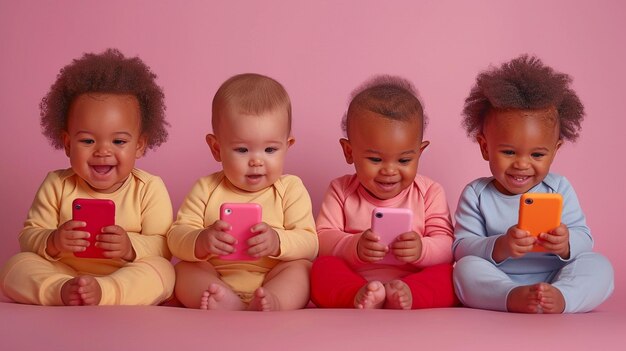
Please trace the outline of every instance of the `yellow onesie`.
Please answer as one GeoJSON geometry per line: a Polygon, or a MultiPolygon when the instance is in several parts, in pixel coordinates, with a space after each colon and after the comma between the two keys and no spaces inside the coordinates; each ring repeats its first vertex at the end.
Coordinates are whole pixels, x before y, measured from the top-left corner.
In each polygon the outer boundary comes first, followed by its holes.
{"type": "Polygon", "coordinates": [[[168,244],[174,256],[189,262],[209,261],[215,268],[225,282],[246,301],[262,283],[266,273],[281,261],[304,259],[312,260],[317,256],[318,244],[310,197],[301,180],[294,175],[284,175],[271,186],[257,192],[247,192],[239,190],[229,182],[221,171],[198,180],[185,199],[178,213],[177,218],[168,233],[168,244]],[[194,253],[196,240],[200,232],[219,219],[219,209],[222,203],[244,203],[253,202],[262,205],[262,220],[277,231],[280,241],[280,255],[276,257],[266,257],[256,261],[231,261],[221,260],[216,256],[196,257],[194,253]]]}
{"type": "Polygon", "coordinates": [[[95,276],[102,290],[101,305],[142,305],[157,304],[168,298],[172,293],[175,281],[174,270],[169,260],[170,254],[166,244],[165,234],[172,222],[172,206],[166,187],[160,178],[138,169],[133,169],[130,176],[116,192],[107,195],[95,192],[70,169],[50,172],[38,190],[19,238],[22,253],[13,256],[0,271],[0,287],[6,296],[20,303],[47,305],[62,305],[60,290],[63,284],[74,277],[85,274],[95,276]],[[132,263],[120,259],[80,259],[69,253],[63,253],[56,257],[51,257],[45,252],[49,235],[60,225],[72,218],[72,201],[76,198],[90,198],[109,199],[115,202],[116,208],[115,220],[118,225],[126,230],[137,257],[132,263]]]}

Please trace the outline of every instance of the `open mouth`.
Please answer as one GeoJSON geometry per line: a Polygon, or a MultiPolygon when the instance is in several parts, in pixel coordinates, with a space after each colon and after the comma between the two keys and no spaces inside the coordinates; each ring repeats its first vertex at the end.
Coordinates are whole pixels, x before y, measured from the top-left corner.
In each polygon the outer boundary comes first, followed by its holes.
{"type": "Polygon", "coordinates": [[[92,165],[91,168],[98,174],[104,175],[105,174],[109,173],[113,168],[113,166],[107,165],[92,165]]]}
{"type": "Polygon", "coordinates": [[[376,181],[376,184],[381,188],[385,190],[388,190],[394,188],[397,183],[398,182],[384,182],[376,181]]]}
{"type": "Polygon", "coordinates": [[[519,184],[523,184],[529,180],[530,178],[530,176],[511,175],[509,175],[509,177],[514,183],[519,184]]]}

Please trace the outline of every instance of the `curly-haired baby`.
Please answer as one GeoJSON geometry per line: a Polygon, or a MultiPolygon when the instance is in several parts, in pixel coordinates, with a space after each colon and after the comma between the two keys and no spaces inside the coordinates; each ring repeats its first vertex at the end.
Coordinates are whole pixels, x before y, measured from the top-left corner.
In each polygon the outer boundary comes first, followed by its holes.
{"type": "Polygon", "coordinates": [[[170,256],[164,236],[172,222],[172,205],[164,183],[160,178],[135,168],[135,160],[141,157],[147,149],[155,149],[167,139],[163,90],[155,83],[156,75],[138,58],[127,58],[114,48],[99,54],[86,54],[61,69],[56,81],[40,104],[42,130],[55,149],[64,149],[72,168],[50,172],[37,192],[19,239],[22,252],[12,257],[0,271],[0,285],[5,295],[19,303],[46,305],[69,305],[158,304],[170,296],[174,286],[174,269],[168,260],[170,256]],[[89,244],[89,233],[81,229],[86,222],[72,220],[72,201],[77,198],[111,199],[116,205],[115,225],[102,227],[102,233],[96,236],[95,246],[103,250],[103,258],[80,258],[73,255],[84,251],[89,244]]]}
{"type": "Polygon", "coordinates": [[[590,311],[603,302],[613,292],[614,280],[612,265],[605,257],[592,251],[593,240],[573,187],[565,177],[549,172],[551,164],[564,140],[575,141],[578,137],[584,115],[584,108],[576,93],[570,88],[571,78],[545,65],[537,58],[524,55],[478,75],[475,85],[465,102],[463,123],[469,136],[478,142],[483,157],[489,164],[492,176],[472,181],[462,192],[456,214],[455,241],[453,245],[454,256],[457,261],[454,272],[455,289],[459,298],[465,305],[476,308],[526,313],[562,313],[590,311]],[[548,232],[535,237],[517,227],[520,195],[526,193],[560,193],[563,198],[561,225],[548,232]],[[542,247],[542,252],[533,252],[533,247],[542,247]]]}

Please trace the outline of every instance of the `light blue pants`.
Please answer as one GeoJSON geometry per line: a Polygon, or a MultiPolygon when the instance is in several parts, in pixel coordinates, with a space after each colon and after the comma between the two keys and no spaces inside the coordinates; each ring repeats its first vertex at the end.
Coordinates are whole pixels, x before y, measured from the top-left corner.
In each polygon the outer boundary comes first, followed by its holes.
{"type": "Polygon", "coordinates": [[[587,312],[592,310],[608,298],[614,290],[614,272],[611,264],[604,256],[591,252],[581,254],[559,270],[544,273],[526,274],[508,274],[502,271],[490,261],[476,256],[467,256],[462,258],[456,263],[453,276],[456,294],[462,303],[469,307],[492,310],[506,311],[507,296],[512,289],[519,286],[530,285],[542,282],[549,283],[560,290],[565,300],[565,308],[564,313],[587,312]]]}

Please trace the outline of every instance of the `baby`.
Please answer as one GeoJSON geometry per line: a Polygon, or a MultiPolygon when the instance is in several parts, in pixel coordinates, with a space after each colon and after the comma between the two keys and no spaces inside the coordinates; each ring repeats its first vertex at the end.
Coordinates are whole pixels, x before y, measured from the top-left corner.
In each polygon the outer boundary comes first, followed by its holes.
{"type": "Polygon", "coordinates": [[[356,174],[343,176],[332,181],[324,199],[317,220],[317,230],[320,242],[320,257],[314,262],[311,273],[312,299],[318,307],[411,309],[452,306],[457,304],[452,285],[452,252],[453,232],[450,215],[444,191],[439,184],[417,173],[419,158],[430,142],[423,140],[425,118],[422,106],[411,83],[402,78],[390,76],[377,76],[355,90],[342,124],[347,137],[339,140],[347,163],[355,165],[356,174]],[[377,207],[408,208],[413,213],[410,232],[400,233],[389,246],[381,244],[379,235],[370,229],[372,210],[377,207]],[[388,253],[400,261],[397,265],[379,263],[388,253]]]}
{"type": "Polygon", "coordinates": [[[318,247],[310,197],[301,180],[294,175],[283,175],[283,166],[287,150],[295,141],[291,134],[291,103],[283,86],[272,78],[256,74],[241,74],[228,79],[218,90],[213,100],[212,115],[213,134],[206,135],[206,141],[215,160],[222,163],[222,170],[198,180],[182,204],[176,220],[168,234],[168,242],[173,254],[183,260],[175,266],[177,276],[175,295],[185,307],[206,309],[251,310],[290,310],[304,307],[309,302],[309,281],[310,261],[317,255],[318,247]],[[231,225],[219,219],[219,207],[224,203],[249,203],[261,204],[263,221],[250,227],[254,236],[246,242],[249,246],[246,252],[255,260],[227,260],[220,257],[235,252],[236,238],[228,233],[231,225]]]}
{"type": "Polygon", "coordinates": [[[468,134],[478,142],[483,159],[489,162],[492,176],[475,180],[466,186],[461,196],[456,214],[454,255],[457,260],[454,275],[455,289],[461,301],[467,306],[485,309],[527,313],[542,313],[585,312],[593,309],[609,297],[614,288],[612,266],[606,258],[592,251],[593,240],[573,187],[565,177],[549,172],[551,164],[564,140],[576,141],[585,111],[577,95],[569,86],[571,78],[546,66],[536,57],[521,56],[498,67],[480,74],[465,104],[463,122],[468,134]],[[517,227],[520,195],[526,193],[560,193],[564,200],[560,226],[536,238],[517,227]],[[534,247],[541,247],[545,252],[532,252],[534,247]]]}
{"type": "Polygon", "coordinates": [[[47,305],[144,305],[160,303],[172,294],[175,279],[165,235],[172,222],[172,207],[166,187],[160,178],[135,168],[135,162],[149,148],[154,149],[167,140],[163,92],[155,82],[156,75],[138,58],[125,58],[118,50],[110,49],[101,54],[86,54],[63,68],[48,93],[41,102],[41,123],[44,133],[55,149],[64,149],[72,168],[50,172],[37,192],[19,239],[22,252],[11,258],[0,271],[0,284],[6,296],[20,303],[47,305]],[[103,250],[103,258],[89,259],[76,257],[74,253],[84,252],[88,244],[89,233],[81,229],[86,222],[72,220],[72,201],[77,198],[111,199],[116,205],[115,225],[106,226],[96,238],[95,246],[103,250]]]}

